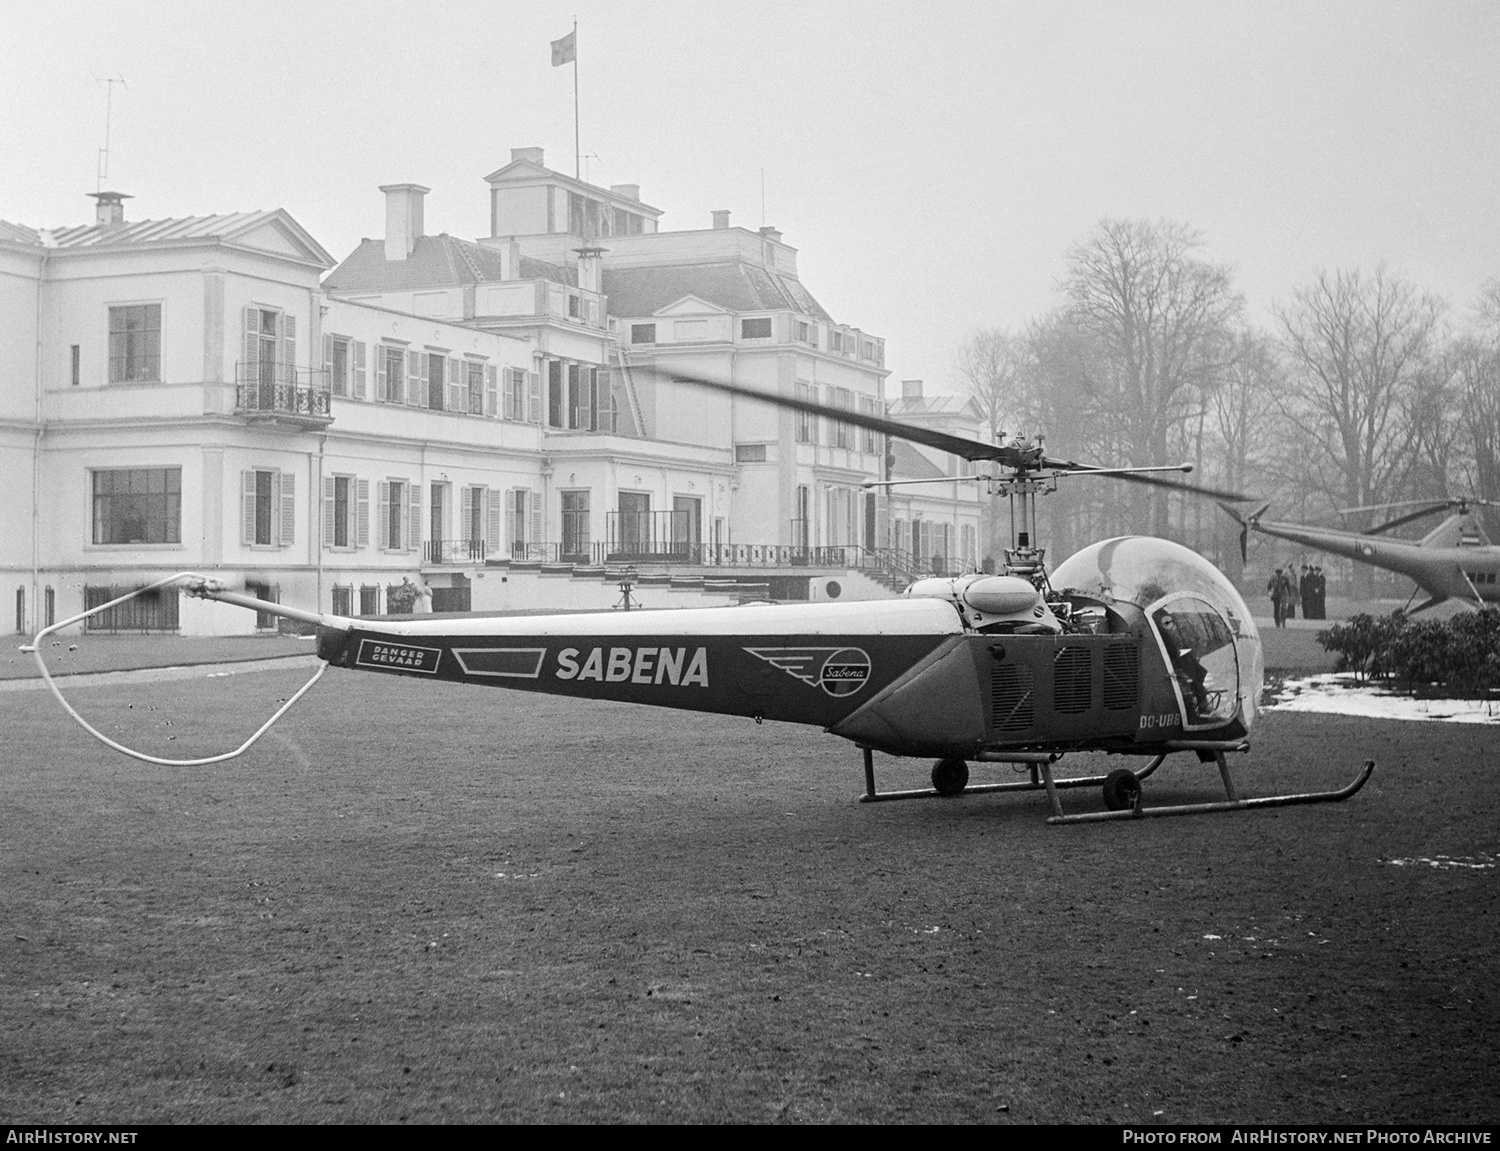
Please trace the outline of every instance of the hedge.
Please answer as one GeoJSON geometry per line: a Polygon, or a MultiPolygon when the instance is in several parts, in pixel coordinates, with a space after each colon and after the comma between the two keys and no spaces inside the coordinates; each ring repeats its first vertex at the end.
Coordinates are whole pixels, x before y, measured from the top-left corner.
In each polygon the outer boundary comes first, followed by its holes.
{"type": "Polygon", "coordinates": [[[1383,618],[1360,614],[1317,635],[1320,645],[1338,656],[1336,671],[1353,671],[1361,678],[1390,679],[1399,689],[1423,693],[1435,689],[1460,696],[1485,696],[1500,688],[1500,609],[1488,607],[1481,610],[1461,613],[1443,621],[1412,621],[1399,611],[1383,618]]]}

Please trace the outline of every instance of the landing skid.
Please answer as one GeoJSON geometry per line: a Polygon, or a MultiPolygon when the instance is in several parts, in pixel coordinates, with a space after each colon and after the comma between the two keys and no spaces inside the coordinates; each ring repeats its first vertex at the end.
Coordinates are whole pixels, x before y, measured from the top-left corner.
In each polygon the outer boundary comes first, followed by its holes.
{"type": "Polygon", "coordinates": [[[1197,751],[1201,760],[1216,762],[1227,797],[1225,801],[1143,807],[1139,784],[1161,765],[1167,753],[1157,755],[1141,771],[1118,770],[1105,776],[1055,779],[1051,767],[1062,753],[1018,752],[984,757],[986,762],[1004,762],[1027,765],[1031,779],[1020,782],[967,786],[967,765],[958,760],[943,760],[934,769],[934,780],[943,787],[879,793],[875,788],[872,750],[863,748],[866,788],[861,803],[1003,791],[1047,791],[1053,813],[1046,821],[1051,825],[1198,814],[1341,801],[1357,793],[1372,775],[1376,761],[1368,759],[1357,777],[1344,787],[1335,790],[1243,799],[1239,795],[1224,753],[1228,750],[1246,750],[1246,745],[1179,744],[1171,747],[1171,751],[1197,751]],[[1059,793],[1062,789],[1102,785],[1109,811],[1064,814],[1059,793]],[[956,763],[963,768],[961,780],[950,770],[945,776],[943,768],[956,763]]]}

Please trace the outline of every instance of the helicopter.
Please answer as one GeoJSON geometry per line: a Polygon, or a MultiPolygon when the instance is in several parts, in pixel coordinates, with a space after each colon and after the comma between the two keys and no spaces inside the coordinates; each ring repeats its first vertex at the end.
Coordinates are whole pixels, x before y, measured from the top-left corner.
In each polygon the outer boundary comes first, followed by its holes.
{"type": "Polygon", "coordinates": [[[1471,509],[1476,506],[1495,507],[1497,502],[1471,497],[1447,497],[1340,509],[1342,515],[1400,508],[1418,508],[1360,533],[1262,519],[1268,503],[1245,515],[1222,501],[1219,506],[1241,525],[1241,556],[1245,556],[1249,530],[1291,541],[1324,552],[1338,555],[1409,576],[1429,598],[1412,608],[1417,591],[1408,599],[1405,614],[1421,612],[1455,597],[1479,605],[1500,601],[1500,547],[1494,546],[1471,509]],[[1453,512],[1418,542],[1385,537],[1381,533],[1448,509],[1453,512]]]}
{"type": "Polygon", "coordinates": [[[50,687],[77,722],[123,753],[156,763],[213,763],[246,751],[329,667],[813,725],[856,744],[863,756],[866,802],[1006,791],[1046,791],[1052,824],[1190,814],[1343,800],[1356,793],[1373,772],[1374,760],[1339,790],[1250,798],[1240,797],[1226,755],[1247,751],[1262,689],[1263,663],[1259,634],[1239,593],[1218,569],[1185,546],[1153,537],[1125,536],[1086,546],[1048,574],[1035,534],[1035,499],[1068,477],[1105,475],[1230,500],[1245,496],[1153,475],[1192,467],[1102,468],[1047,456],[1040,438],[987,444],[805,399],[772,395],[731,383],[673,373],[675,379],[909,439],[993,468],[978,480],[1011,500],[1012,538],[1002,573],[916,580],[898,599],[513,617],[357,619],[268,603],[195,573],[181,573],[43,630],[29,645],[50,687]],[[130,750],[95,731],[62,698],[41,660],[42,640],[51,632],[170,582],[193,595],[315,624],[320,668],[240,749],[206,760],[168,761],[130,750]],[[1175,752],[1217,765],[1226,797],[1222,801],[1145,806],[1141,783],[1175,752]],[[934,757],[930,788],[879,792],[874,777],[873,752],[900,757],[934,757]],[[1100,751],[1147,761],[1100,775],[1058,778],[1052,766],[1069,752],[1100,751]],[[1100,787],[1105,811],[1064,813],[1060,791],[1100,787]],[[969,763],[1009,764],[1025,779],[970,785],[969,763]]]}

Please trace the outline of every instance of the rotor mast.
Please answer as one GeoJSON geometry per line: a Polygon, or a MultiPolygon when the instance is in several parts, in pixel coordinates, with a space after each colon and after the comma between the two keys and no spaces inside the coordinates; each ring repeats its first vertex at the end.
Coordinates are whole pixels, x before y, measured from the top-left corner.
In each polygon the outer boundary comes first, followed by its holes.
{"type": "Polygon", "coordinates": [[[1037,546],[1036,496],[1056,491],[1056,474],[1036,465],[1042,460],[1043,437],[1039,435],[1031,439],[1019,435],[1011,444],[1023,454],[1023,459],[1009,473],[988,477],[989,494],[1007,496],[1010,502],[1011,542],[1005,553],[1004,574],[1024,578],[1042,590],[1046,591],[1045,547],[1037,546]],[[1030,462],[1034,454],[1037,463],[1030,462]]]}

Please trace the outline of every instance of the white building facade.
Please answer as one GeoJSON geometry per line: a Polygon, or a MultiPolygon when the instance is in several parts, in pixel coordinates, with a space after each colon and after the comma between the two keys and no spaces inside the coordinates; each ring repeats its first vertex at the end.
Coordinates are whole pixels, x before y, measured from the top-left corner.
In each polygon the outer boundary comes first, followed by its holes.
{"type": "MultiPolygon", "coordinates": [[[[421,185],[384,185],[386,236],[363,243],[330,274],[332,257],[284,211],[127,222],[122,195],[99,193],[95,224],[51,230],[0,223],[0,460],[13,497],[0,505],[0,580],[14,597],[14,629],[23,634],[178,571],[197,570],[263,597],[352,615],[415,610],[475,610],[537,605],[539,591],[515,587],[514,573],[628,563],[702,572],[869,565],[890,534],[875,495],[859,486],[883,474],[885,441],[858,428],[704,390],[674,377],[697,374],[870,413],[882,410],[884,343],[830,318],[796,278],[795,253],[774,229],[731,229],[723,212],[704,230],[665,233],[634,185],[601,190],[544,168],[540,149],[521,149],[490,178],[492,235],[478,242],[424,234],[421,185]]],[[[139,601],[95,621],[98,627],[201,632],[274,627],[275,619],[221,611],[175,594],[139,601]]]]}

